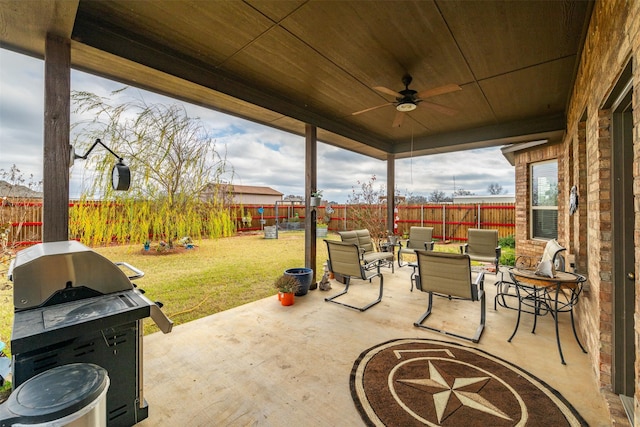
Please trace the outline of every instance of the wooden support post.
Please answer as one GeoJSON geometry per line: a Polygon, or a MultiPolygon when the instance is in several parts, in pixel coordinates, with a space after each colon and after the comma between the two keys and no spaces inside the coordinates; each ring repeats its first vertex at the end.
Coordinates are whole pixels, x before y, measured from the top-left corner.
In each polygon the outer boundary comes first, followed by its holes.
{"type": "Polygon", "coordinates": [[[43,186],[43,227],[42,238],[43,242],[66,241],[69,237],[69,192],[70,134],[70,40],[59,36],[47,35],[45,47],[44,98],[45,105],[44,114],[43,186]]]}
{"type": "Polygon", "coordinates": [[[395,222],[395,156],[392,154],[388,154],[387,157],[387,228],[388,234],[395,234],[394,224],[395,222]]]}
{"type": "Polygon", "coordinates": [[[312,284],[310,289],[317,287],[316,268],[316,254],[317,250],[316,239],[316,232],[317,214],[316,209],[310,207],[310,202],[311,192],[318,190],[317,185],[317,128],[306,123],[305,130],[305,232],[305,267],[313,270],[312,284]]]}

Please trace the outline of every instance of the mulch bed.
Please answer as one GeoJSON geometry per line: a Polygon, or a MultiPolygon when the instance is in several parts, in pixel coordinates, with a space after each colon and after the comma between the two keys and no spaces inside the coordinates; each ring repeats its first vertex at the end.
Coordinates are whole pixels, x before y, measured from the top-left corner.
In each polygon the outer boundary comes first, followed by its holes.
{"type": "Polygon", "coordinates": [[[182,246],[177,246],[171,249],[167,249],[157,250],[157,247],[153,247],[148,250],[143,249],[139,250],[141,255],[156,256],[171,255],[178,254],[182,254],[186,252],[191,251],[197,250],[197,247],[195,247],[188,249],[182,246]]]}

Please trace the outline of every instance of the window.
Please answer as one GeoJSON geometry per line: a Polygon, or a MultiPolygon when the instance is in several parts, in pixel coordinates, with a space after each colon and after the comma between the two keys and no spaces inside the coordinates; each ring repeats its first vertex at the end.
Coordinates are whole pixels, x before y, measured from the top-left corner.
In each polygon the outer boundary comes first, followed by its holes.
{"type": "Polygon", "coordinates": [[[557,160],[536,163],[531,165],[531,238],[550,239],[557,238],[558,218],[558,167],[557,160]]]}

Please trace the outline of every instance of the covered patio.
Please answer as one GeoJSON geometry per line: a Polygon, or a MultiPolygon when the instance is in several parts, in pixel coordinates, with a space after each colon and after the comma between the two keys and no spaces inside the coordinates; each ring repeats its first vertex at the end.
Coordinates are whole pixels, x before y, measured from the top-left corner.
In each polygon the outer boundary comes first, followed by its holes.
{"type": "MultiPolygon", "coordinates": [[[[531,335],[532,315],[524,316],[520,329],[511,343],[506,342],[515,324],[517,312],[503,308],[493,309],[495,275],[485,274],[485,289],[487,293],[487,325],[479,343],[475,344],[414,327],[413,323],[426,310],[427,294],[416,290],[409,292],[411,267],[402,267],[393,273],[384,269],[384,294],[382,302],[363,313],[323,301],[325,297],[336,293],[344,286],[333,280],[330,291],[315,290],[296,298],[294,306],[282,307],[275,296],[178,326],[168,336],[157,333],[144,338],[144,397],[149,403],[149,418],[138,424],[142,426],[173,425],[207,426],[216,425],[253,425],[276,426],[288,425],[343,426],[364,424],[350,393],[349,379],[353,365],[360,353],[376,345],[399,338],[430,338],[475,347],[517,365],[542,380],[565,397],[591,426],[611,426],[608,412],[592,369],[589,355],[581,352],[572,334],[568,314],[560,316],[561,341],[567,364],[562,365],[558,356],[552,318],[548,316],[539,319],[536,333],[531,335]]],[[[434,312],[428,321],[466,332],[475,328],[479,311],[477,304],[459,303],[437,298],[434,303],[434,312]]],[[[349,292],[354,298],[373,299],[377,293],[377,285],[356,281],[349,292]]]]}
{"type": "MultiPolygon", "coordinates": [[[[519,252],[540,255],[544,241],[533,234],[532,168],[546,161],[557,162],[557,202],[553,214],[557,238],[572,257],[576,271],[587,277],[589,287],[577,309],[578,331],[589,353],[582,355],[570,336],[563,337],[567,367],[558,361],[554,335],[540,324],[536,336],[526,333],[526,321],[513,343],[505,343],[514,323],[514,312],[488,310],[487,329],[478,347],[517,364],[555,387],[594,425],[627,425],[640,418],[638,353],[640,308],[638,266],[640,262],[640,153],[639,110],[640,3],[621,0],[494,2],[437,1],[375,2],[270,1],[240,2],[20,1],[0,0],[0,47],[44,59],[45,73],[43,160],[45,242],[68,240],[70,101],[70,69],[78,69],[298,134],[305,146],[305,206],[317,186],[317,141],[387,162],[387,200],[394,200],[395,160],[414,156],[509,144],[516,152],[516,242],[519,252]],[[573,189],[581,202],[575,212],[568,206],[573,189]],[[400,83],[406,73],[413,75],[411,86],[400,83]]],[[[408,292],[407,270],[389,276],[384,302],[362,314],[327,305],[314,292],[286,311],[274,301],[261,301],[177,328],[171,335],[146,339],[145,395],[153,408],[145,425],[163,425],[175,420],[195,425],[230,424],[350,424],[359,422],[348,391],[348,373],[360,352],[388,339],[434,335],[411,326],[425,308],[424,295],[408,292]],[[304,412],[293,405],[299,401],[305,405],[304,412]]],[[[316,217],[305,218],[305,266],[316,265],[316,217]]],[[[387,205],[387,224],[393,223],[393,202],[387,205]]],[[[21,141],[9,141],[7,145],[19,150],[21,141]]]]}

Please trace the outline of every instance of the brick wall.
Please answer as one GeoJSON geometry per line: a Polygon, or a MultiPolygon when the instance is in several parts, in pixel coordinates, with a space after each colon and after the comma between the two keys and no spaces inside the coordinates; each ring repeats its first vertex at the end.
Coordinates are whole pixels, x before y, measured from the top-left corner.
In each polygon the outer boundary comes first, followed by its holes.
{"type": "MultiPolygon", "coordinates": [[[[534,257],[540,257],[546,244],[546,241],[540,240],[534,240],[530,238],[530,229],[528,220],[530,215],[529,208],[531,199],[530,164],[548,160],[559,159],[564,145],[560,143],[550,144],[552,143],[537,148],[533,148],[517,152],[515,156],[516,191],[516,246],[518,255],[524,255],[534,257]]],[[[562,182],[562,169],[559,161],[558,169],[559,173],[559,183],[562,182]]],[[[561,215],[561,207],[558,206],[559,218],[561,215]]],[[[566,247],[565,243],[561,241],[559,242],[566,247]]],[[[561,229],[560,222],[557,229],[561,229]]]]}
{"type": "MultiPolygon", "coordinates": [[[[634,129],[633,136],[634,230],[636,289],[640,289],[639,267],[640,263],[640,0],[596,0],[584,45],[570,103],[567,112],[567,128],[563,141],[516,153],[516,238],[517,252],[539,256],[545,243],[529,240],[528,216],[529,200],[529,166],[532,162],[554,158],[558,158],[559,186],[559,240],[575,259],[576,270],[588,277],[588,291],[584,292],[577,308],[577,322],[579,334],[589,353],[594,371],[610,406],[612,425],[629,425],[618,398],[612,391],[613,273],[612,249],[615,244],[612,233],[612,189],[611,182],[612,138],[611,132],[612,112],[603,108],[619,80],[621,74],[629,62],[633,62],[633,107],[634,129]],[[580,198],[579,211],[571,217],[568,211],[569,191],[572,185],[577,185],[580,198]]],[[[640,291],[635,292],[635,353],[640,355],[640,291]]],[[[640,419],[640,357],[635,358],[635,420],[640,419]]]]}

